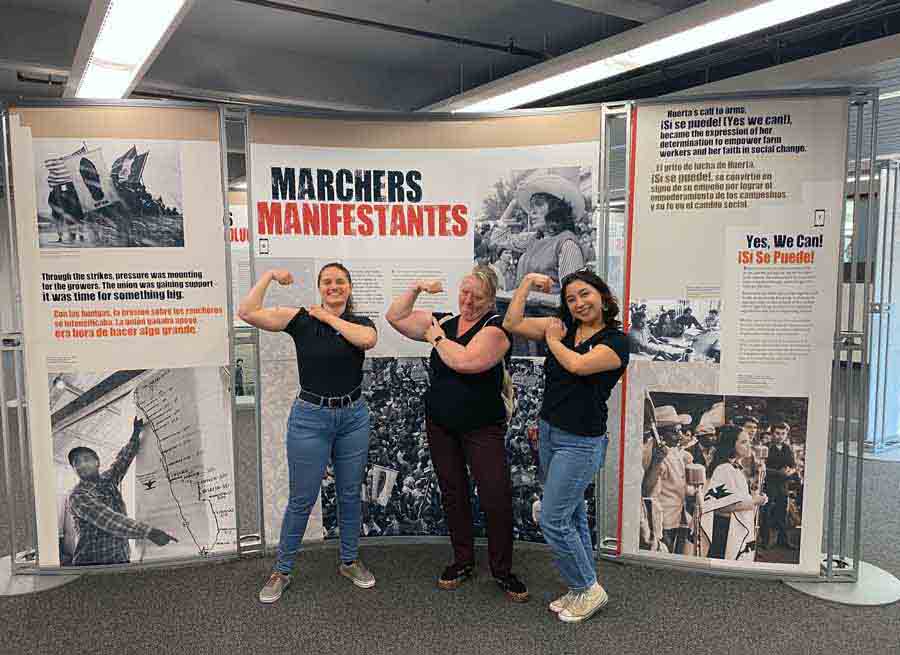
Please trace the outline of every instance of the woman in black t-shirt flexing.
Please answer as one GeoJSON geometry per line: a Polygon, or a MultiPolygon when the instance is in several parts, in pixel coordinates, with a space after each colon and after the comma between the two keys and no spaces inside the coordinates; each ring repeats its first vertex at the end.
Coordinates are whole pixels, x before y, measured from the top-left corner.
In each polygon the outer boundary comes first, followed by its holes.
{"type": "Polygon", "coordinates": [[[417,281],[404,293],[394,300],[386,315],[390,324],[402,334],[417,341],[428,341],[433,347],[430,357],[430,388],[425,398],[427,435],[432,459],[438,480],[454,553],[454,560],[441,574],[437,585],[443,589],[455,589],[474,574],[474,541],[467,464],[471,468],[478,490],[480,504],[486,515],[491,573],[510,600],[521,602],[528,600],[527,587],[511,572],[513,544],[512,492],[509,467],[505,451],[506,411],[501,396],[504,360],[510,348],[510,340],[503,328],[495,307],[497,276],[488,266],[477,266],[461,282],[458,296],[459,312],[457,316],[413,309],[417,297],[423,291],[434,294],[443,291],[438,281],[417,281]]]}
{"type": "Polygon", "coordinates": [[[559,318],[523,318],[525,302],[531,288],[548,291],[551,280],[542,274],[527,274],[515,292],[504,321],[504,327],[512,333],[534,340],[545,340],[549,351],[545,361],[545,390],[540,416],[540,465],[544,488],[540,524],[546,540],[554,551],[558,568],[570,591],[549,606],[565,623],[582,621],[606,604],[609,597],[597,581],[584,497],[585,491],[604,461],[608,443],[606,431],[607,400],[630,360],[628,342],[616,317],[619,311],[617,301],[604,281],[591,271],[581,270],[568,275],[562,280],[559,318]]]}
{"type": "Polygon", "coordinates": [[[292,337],[295,345],[301,390],[293,404],[288,422],[286,440],[289,475],[289,499],[284,515],[274,571],[259,594],[260,602],[276,602],[290,582],[295,558],[308,522],[310,512],[317,499],[326,465],[333,459],[340,521],[340,573],[360,588],[374,587],[375,579],[358,558],[361,507],[360,490],[368,452],[369,432],[369,412],[361,393],[363,352],[375,346],[378,335],[371,320],[352,313],[352,283],[349,271],[340,263],[331,263],[320,269],[317,282],[323,303],[306,309],[293,307],[263,307],[264,297],[271,280],[287,287],[293,283],[293,275],[287,270],[267,270],[240,304],[239,317],[259,329],[275,332],[283,331],[292,337]]]}

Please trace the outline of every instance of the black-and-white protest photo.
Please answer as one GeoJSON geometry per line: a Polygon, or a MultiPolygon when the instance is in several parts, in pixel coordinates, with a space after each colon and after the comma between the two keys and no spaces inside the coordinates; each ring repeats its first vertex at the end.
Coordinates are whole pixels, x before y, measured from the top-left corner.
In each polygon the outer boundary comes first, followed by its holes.
{"type": "Polygon", "coordinates": [[[628,335],[631,343],[632,359],[639,360],[720,363],[720,323],[721,299],[638,300],[629,304],[629,328],[628,335]]]}
{"type": "Polygon", "coordinates": [[[725,410],[727,419],[749,437],[752,455],[742,463],[745,474],[751,480],[751,489],[761,489],[766,502],[759,509],[756,526],[757,562],[798,563],[802,529],[802,512],[806,476],[805,469],[807,438],[808,398],[781,398],[746,396],[725,396],[725,410]]]}
{"type": "Polygon", "coordinates": [[[640,538],[640,549],[688,556],[751,562],[798,563],[801,537],[808,399],[718,395],[653,391],[646,393],[643,430],[640,538]]]}
{"type": "Polygon", "coordinates": [[[181,176],[181,151],[178,142],[158,142],[143,144],[105,140],[79,143],[71,140],[34,139],[36,170],[37,212],[39,244],[42,249],[60,248],[181,247],[185,246],[184,211],[181,176]]]}
{"type": "Polygon", "coordinates": [[[57,495],[60,564],[66,566],[121,564],[177,557],[203,556],[232,548],[235,542],[233,480],[226,370],[216,367],[65,373],[49,375],[48,385],[57,495]]]}
{"type": "MultiPolygon", "coordinates": [[[[427,440],[422,399],[428,384],[427,360],[419,358],[380,358],[367,360],[364,386],[371,413],[371,436],[367,470],[362,487],[362,513],[361,532],[363,536],[424,536],[447,535],[448,531],[427,440]]],[[[513,358],[510,370],[519,404],[506,434],[506,447],[512,482],[514,539],[543,543],[543,536],[539,526],[542,491],[539,475],[537,424],[543,390],[543,361],[532,358],[513,358]]],[[[327,539],[338,536],[337,506],[333,472],[329,465],[322,486],[322,513],[327,539]]],[[[470,489],[475,536],[487,537],[485,517],[480,508],[477,490],[470,475],[470,489]]],[[[595,514],[594,502],[587,502],[589,522],[593,533],[595,514]]],[[[593,484],[584,495],[589,500],[593,498],[593,484]]]]}
{"type": "MultiPolygon", "coordinates": [[[[554,316],[559,306],[560,281],[568,274],[595,262],[596,231],[592,218],[591,199],[593,179],[591,167],[578,166],[562,167],[515,170],[497,180],[484,198],[475,220],[474,245],[474,258],[477,263],[489,265],[498,276],[497,304],[500,315],[504,314],[514,291],[527,273],[540,273],[550,277],[553,283],[548,293],[532,290],[526,306],[526,316],[554,316]]],[[[513,345],[513,354],[523,356],[544,356],[546,344],[516,338],[513,345]]]]}
{"type": "Polygon", "coordinates": [[[233,380],[234,392],[236,397],[250,397],[255,396],[257,384],[258,374],[256,367],[256,360],[254,356],[254,344],[240,343],[235,345],[236,355],[235,364],[233,368],[233,380]]]}

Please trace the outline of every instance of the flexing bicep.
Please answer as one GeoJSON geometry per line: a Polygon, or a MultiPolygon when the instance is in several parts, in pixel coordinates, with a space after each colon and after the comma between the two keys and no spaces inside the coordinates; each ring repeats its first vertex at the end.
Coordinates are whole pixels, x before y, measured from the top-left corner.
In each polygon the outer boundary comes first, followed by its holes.
{"type": "Polygon", "coordinates": [[[241,311],[239,317],[252,326],[270,332],[277,332],[282,331],[299,311],[297,307],[289,307],[278,306],[274,307],[261,308],[253,310],[241,311]]]}
{"type": "Polygon", "coordinates": [[[368,350],[375,347],[378,337],[377,331],[374,326],[363,323],[355,323],[338,318],[335,322],[335,327],[346,340],[358,348],[364,350],[368,350]]]}
{"type": "Polygon", "coordinates": [[[552,318],[550,317],[544,317],[534,318],[526,317],[513,324],[508,324],[504,320],[504,327],[514,335],[537,341],[544,341],[546,328],[552,318]]]}
{"type": "Polygon", "coordinates": [[[490,369],[500,362],[510,347],[510,343],[505,333],[500,328],[491,326],[479,331],[466,347],[455,368],[459,373],[480,373],[490,369]]]}
{"type": "Polygon", "coordinates": [[[392,327],[405,336],[411,339],[419,341],[424,341],[425,332],[432,323],[432,313],[422,310],[413,310],[407,317],[400,319],[391,319],[389,315],[386,318],[392,327]]]}
{"type": "Polygon", "coordinates": [[[610,347],[602,344],[594,347],[588,353],[581,355],[574,373],[580,376],[584,376],[617,369],[622,366],[622,361],[618,354],[610,347]]]}

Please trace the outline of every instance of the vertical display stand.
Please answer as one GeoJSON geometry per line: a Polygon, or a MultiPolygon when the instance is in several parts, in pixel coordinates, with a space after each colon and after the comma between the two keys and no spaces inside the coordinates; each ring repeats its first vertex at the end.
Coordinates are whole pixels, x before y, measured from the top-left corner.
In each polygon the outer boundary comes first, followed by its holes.
{"type": "Polygon", "coordinates": [[[228,351],[229,394],[230,422],[232,434],[232,482],[234,497],[235,542],[237,557],[242,556],[242,542],[240,536],[240,513],[237,498],[237,481],[238,442],[234,435],[237,422],[236,399],[234,379],[234,373],[236,365],[236,348],[233,316],[237,309],[233,306],[232,281],[231,250],[229,236],[230,223],[229,218],[228,175],[226,122],[226,108],[220,105],[218,112],[219,120],[219,142],[221,162],[221,189],[223,200],[222,228],[226,245],[225,283],[229,291],[227,295],[227,319],[229,328],[228,351]]]}
{"type": "MultiPolygon", "coordinates": [[[[855,466],[851,473],[852,452],[863,453],[870,420],[871,369],[878,366],[882,344],[878,330],[873,338],[872,315],[879,314],[879,325],[887,309],[881,302],[886,291],[883,282],[890,274],[896,192],[896,165],[881,168],[880,203],[875,203],[878,106],[877,91],[870,91],[851,98],[849,110],[851,138],[848,142],[848,180],[852,192],[854,215],[849,217],[845,204],[841,233],[849,242],[843,250],[850,253],[847,319],[842,318],[842,282],[840,278],[835,329],[826,511],[825,546],[821,570],[821,581],[841,584],[824,585],[813,582],[786,582],[794,589],[822,599],[849,605],[882,605],[900,601],[900,580],[883,570],[861,560],[864,457],[855,457],[855,466]],[[862,216],[856,211],[864,195],[868,196],[867,210],[862,216]],[[838,384],[842,362],[847,366],[843,384],[838,384]],[[865,227],[861,230],[847,221],[863,219],[865,227]],[[858,302],[862,305],[860,324],[855,309],[858,302]],[[883,248],[877,248],[880,234],[883,248]]],[[[880,416],[877,399],[873,415],[880,416]]],[[[882,382],[876,374],[876,386],[882,382]]]]}
{"type": "MultiPolygon", "coordinates": [[[[238,535],[242,554],[265,554],[266,542],[262,482],[263,477],[262,466],[261,388],[260,379],[261,366],[259,348],[259,330],[254,328],[249,330],[249,338],[245,338],[253,347],[254,367],[257,376],[254,391],[254,413],[256,464],[255,470],[256,478],[256,508],[257,526],[255,532],[238,535]]],[[[245,168],[245,173],[248,215],[248,228],[250,280],[256,280],[255,261],[255,244],[256,222],[252,219],[251,176],[251,158],[248,128],[248,112],[245,108],[229,107],[226,111],[225,119],[238,124],[241,130],[245,168]]],[[[226,151],[229,144],[225,143],[226,151]]]]}
{"type": "MultiPolygon", "coordinates": [[[[602,106],[602,117],[597,210],[594,225],[598,235],[596,245],[598,274],[607,283],[618,298],[624,298],[624,228],[629,209],[627,163],[630,150],[630,103],[616,103],[602,106]]],[[[595,506],[597,546],[596,557],[614,557],[619,555],[618,526],[611,526],[610,514],[615,512],[618,505],[617,496],[610,493],[610,483],[618,489],[618,478],[608,474],[610,466],[620,467],[621,463],[621,443],[611,438],[606,461],[595,479],[595,506]],[[610,505],[611,497],[617,501],[610,505]]],[[[609,434],[619,429],[618,414],[622,405],[623,384],[618,384],[607,402],[610,412],[607,428],[609,434]]]]}
{"type": "Polygon", "coordinates": [[[0,201],[4,204],[7,217],[6,225],[0,225],[0,239],[5,242],[1,251],[9,255],[10,274],[8,279],[10,304],[8,319],[0,327],[0,433],[2,437],[2,446],[8,534],[8,555],[0,559],[0,597],[33,593],[61,586],[80,577],[78,574],[43,576],[23,574],[33,561],[36,551],[36,533],[33,506],[19,518],[17,497],[21,491],[26,498],[30,498],[30,450],[25,418],[26,412],[24,381],[24,344],[21,332],[20,301],[16,236],[12,192],[11,154],[9,148],[9,115],[5,107],[0,107],[0,145],[3,151],[0,160],[0,201]],[[13,440],[11,413],[15,415],[17,443],[13,440]],[[9,390],[8,377],[11,373],[15,389],[9,390]],[[14,448],[20,454],[15,462],[12,454],[14,448]],[[24,535],[24,543],[19,540],[20,528],[24,535]]]}
{"type": "MultiPolygon", "coordinates": [[[[785,579],[785,583],[798,590],[827,600],[854,605],[882,605],[900,600],[900,582],[891,575],[861,560],[862,499],[863,495],[863,461],[860,457],[851,471],[850,443],[854,442],[861,453],[867,432],[869,389],[870,313],[888,313],[892,307],[868,301],[873,295],[877,235],[882,234],[879,258],[893,250],[893,209],[876,212],[873,201],[864,217],[865,229],[852,231],[863,236],[851,247],[865,254],[865,266],[850,265],[848,296],[851,309],[847,318],[842,318],[844,276],[839,276],[835,328],[833,376],[829,427],[824,538],[824,552],[818,578],[800,581],[785,579]],[[863,303],[862,322],[852,309],[858,301],[863,303]],[[847,376],[839,375],[842,366],[846,366],[847,376]],[[852,403],[850,398],[862,398],[863,402],[852,403]]],[[[633,103],[606,105],[603,111],[600,194],[600,227],[606,239],[606,274],[615,255],[608,247],[618,235],[611,217],[617,205],[627,213],[630,199],[621,187],[630,187],[632,173],[624,166],[619,171],[617,148],[624,148],[626,163],[633,156],[629,125],[633,103]],[[610,137],[616,132],[617,123],[625,125],[625,135],[616,140],[610,137]],[[617,182],[618,176],[626,180],[624,185],[617,182]]],[[[877,130],[878,99],[876,90],[851,91],[848,104],[849,138],[847,157],[848,176],[856,206],[865,193],[863,182],[868,181],[868,196],[874,198],[876,178],[873,165],[869,177],[854,174],[874,159],[877,130]]],[[[611,536],[604,522],[602,533],[598,521],[598,556],[614,559],[621,555],[621,535],[611,536]]],[[[881,168],[882,199],[890,196],[895,206],[896,171],[896,166],[881,168]]],[[[599,484],[597,497],[598,509],[608,506],[608,486],[599,484]]],[[[845,207],[841,232],[846,238],[849,218],[845,207]]],[[[748,577],[772,577],[738,571],[727,574],[748,577]]],[[[880,261],[882,277],[890,269],[890,262],[880,261]]],[[[686,568],[675,564],[647,562],[648,565],[686,568]]],[[[611,283],[616,291],[622,290],[612,275],[611,283]]]]}
{"type": "MultiPolygon", "coordinates": [[[[8,219],[7,224],[0,227],[0,237],[9,241],[6,251],[10,253],[11,273],[8,283],[12,304],[10,320],[0,326],[0,430],[2,438],[6,501],[4,509],[9,527],[9,556],[0,559],[0,596],[32,593],[64,584],[87,574],[155,568],[200,563],[205,560],[179,557],[151,563],[120,564],[78,567],[38,567],[37,531],[31,472],[30,437],[26,417],[25,354],[28,344],[22,331],[20,278],[18,268],[15,200],[12,187],[10,117],[9,108],[3,104],[0,108],[2,120],[2,187],[5,197],[0,196],[0,202],[5,203],[8,219]],[[19,443],[14,443],[11,424],[14,409],[19,443]],[[12,453],[16,448],[19,453],[18,463],[13,461],[12,453]],[[9,376],[14,378],[14,389],[9,389],[9,376]],[[19,499],[22,495],[26,500],[24,509],[19,499]],[[24,543],[18,536],[24,531],[24,543]]],[[[225,107],[203,103],[164,101],[119,101],[89,102],[73,101],[20,102],[20,107],[179,107],[190,108],[203,107],[216,109],[220,122],[218,141],[221,153],[221,172],[224,212],[221,218],[224,232],[228,231],[227,164],[225,148],[225,107]]],[[[237,558],[244,554],[239,534],[235,534],[235,553],[207,556],[208,561],[222,561],[237,558]]],[[[229,359],[228,376],[233,375],[234,345],[233,330],[229,329],[228,353],[229,359]]],[[[232,481],[237,488],[237,443],[232,439],[232,481]]],[[[230,248],[225,253],[226,285],[231,284],[230,248]]],[[[234,384],[230,384],[231,425],[235,420],[234,384]]],[[[229,292],[227,299],[227,321],[231,322],[235,309],[229,292]]],[[[239,526],[238,508],[235,502],[234,514],[235,526],[239,526]]]]}

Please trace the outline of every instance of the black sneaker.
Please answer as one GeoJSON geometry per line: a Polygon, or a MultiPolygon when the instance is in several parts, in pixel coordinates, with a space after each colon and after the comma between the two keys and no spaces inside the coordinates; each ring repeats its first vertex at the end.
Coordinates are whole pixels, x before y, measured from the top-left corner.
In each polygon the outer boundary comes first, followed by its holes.
{"type": "Polygon", "coordinates": [[[463,583],[474,575],[475,568],[473,563],[460,564],[455,562],[444,569],[437,583],[440,589],[449,590],[454,590],[460,587],[463,583]]]}
{"type": "Polygon", "coordinates": [[[517,578],[512,572],[503,576],[494,576],[496,582],[504,592],[507,597],[514,602],[518,602],[523,603],[528,601],[529,597],[529,593],[524,583],[517,578]]]}

